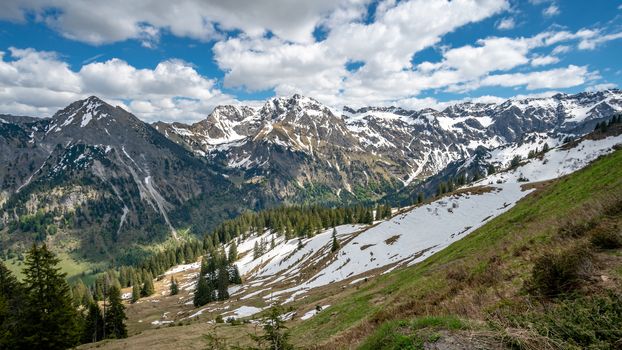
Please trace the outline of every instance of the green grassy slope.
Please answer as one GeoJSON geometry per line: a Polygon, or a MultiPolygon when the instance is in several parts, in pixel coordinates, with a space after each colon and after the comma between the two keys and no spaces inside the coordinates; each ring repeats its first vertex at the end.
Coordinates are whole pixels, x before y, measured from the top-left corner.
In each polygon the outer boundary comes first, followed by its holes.
{"type": "MultiPolygon", "coordinates": [[[[478,230],[418,265],[380,276],[364,285],[342,301],[331,307],[331,312],[322,313],[292,329],[292,338],[300,341],[298,345],[314,348],[348,348],[358,344],[365,348],[377,348],[381,343],[383,348],[419,348],[423,343],[443,338],[443,332],[466,328],[471,332],[482,333],[493,339],[509,338],[507,330],[495,328],[492,320],[501,306],[534,301],[526,291],[525,282],[530,279],[534,262],[545,253],[559,251],[588,240],[589,232],[572,238],[559,234],[566,228],[590,222],[607,222],[607,229],[617,230],[621,227],[620,210],[622,194],[622,151],[618,151],[598,160],[588,167],[561,179],[538,185],[538,190],[520,201],[513,209],[494,219],[478,230]],[[431,317],[441,317],[439,323],[424,327],[414,327],[412,322],[424,322],[431,317]],[[460,318],[460,327],[451,326],[446,323],[460,318]],[[370,338],[366,336],[376,330],[370,338]],[[419,329],[429,329],[422,333],[419,329]]],[[[619,290],[622,277],[622,250],[594,250],[593,274],[605,277],[587,283],[593,290],[582,291],[583,295],[594,295],[594,291],[619,290]]],[[[535,308],[556,305],[554,301],[544,305],[537,300],[535,308]]]]}

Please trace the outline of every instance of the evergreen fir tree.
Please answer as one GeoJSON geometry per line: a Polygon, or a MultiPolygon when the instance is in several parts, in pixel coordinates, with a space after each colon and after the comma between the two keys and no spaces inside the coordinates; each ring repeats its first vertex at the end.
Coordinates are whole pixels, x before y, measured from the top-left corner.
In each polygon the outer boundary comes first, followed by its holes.
{"type": "Polygon", "coordinates": [[[235,241],[232,241],[230,246],[229,248],[228,261],[231,263],[237,260],[238,253],[237,250],[237,245],[235,241]]]}
{"type": "Polygon", "coordinates": [[[196,290],[195,291],[193,303],[195,307],[203,306],[211,301],[212,291],[204,275],[200,275],[196,290]]]}
{"type": "Polygon", "coordinates": [[[131,302],[134,303],[138,301],[140,299],[141,295],[141,289],[138,283],[138,281],[137,281],[133,284],[132,289],[132,297],[131,302]]]}
{"type": "Polygon", "coordinates": [[[96,342],[103,339],[104,321],[102,315],[101,310],[97,303],[91,302],[88,307],[87,315],[84,322],[84,326],[81,339],[81,342],[84,343],[96,342]]]}
{"type": "Polygon", "coordinates": [[[235,284],[241,284],[242,282],[241,278],[237,265],[233,265],[229,278],[230,283],[235,284]]]}
{"type": "Polygon", "coordinates": [[[20,310],[24,303],[24,299],[23,286],[17,280],[4,264],[0,260],[0,349],[9,349],[16,348],[19,339],[18,328],[21,324],[19,318],[20,310]]]}
{"type": "Polygon", "coordinates": [[[78,344],[80,337],[78,326],[78,315],[72,304],[69,286],[65,280],[65,276],[57,265],[60,260],[43,245],[39,248],[34,244],[26,257],[24,275],[26,301],[23,307],[23,316],[20,332],[20,340],[27,347],[33,349],[63,349],[72,347],[78,344]]]}
{"type": "Polygon", "coordinates": [[[265,341],[269,344],[267,349],[280,350],[292,350],[295,348],[288,341],[290,335],[289,334],[283,320],[281,318],[281,310],[277,307],[272,307],[264,323],[263,330],[264,328],[264,335],[260,336],[251,336],[258,344],[260,347],[265,341]]]}
{"type": "Polygon", "coordinates": [[[114,285],[109,288],[108,298],[109,306],[106,311],[104,322],[105,332],[107,338],[116,338],[118,339],[127,337],[127,331],[125,323],[124,323],[127,318],[125,314],[125,308],[122,302],[120,289],[114,285]]]}
{"type": "Polygon", "coordinates": [[[179,291],[178,284],[176,280],[172,277],[171,278],[170,283],[171,281],[170,288],[170,294],[173,295],[177,295],[179,291]]]}
{"type": "Polygon", "coordinates": [[[217,287],[218,296],[218,300],[225,300],[229,298],[228,287],[229,279],[229,275],[227,267],[225,264],[221,264],[218,270],[217,287]]]}
{"type": "Polygon", "coordinates": [[[145,297],[154,294],[155,291],[153,283],[153,278],[152,280],[151,274],[148,274],[147,278],[144,282],[143,286],[141,290],[141,297],[145,297]]]}
{"type": "Polygon", "coordinates": [[[332,243],[331,252],[335,252],[340,249],[340,244],[337,238],[336,239],[337,232],[336,228],[333,228],[332,235],[332,243]]]}

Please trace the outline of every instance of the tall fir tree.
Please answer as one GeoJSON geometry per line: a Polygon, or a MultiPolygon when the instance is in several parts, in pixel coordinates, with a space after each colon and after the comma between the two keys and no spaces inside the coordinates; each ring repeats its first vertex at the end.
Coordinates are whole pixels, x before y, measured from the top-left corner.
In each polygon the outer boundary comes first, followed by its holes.
{"type": "Polygon", "coordinates": [[[104,317],[105,333],[107,338],[116,338],[118,339],[127,337],[127,331],[125,323],[126,317],[124,304],[122,304],[121,295],[119,288],[115,286],[110,286],[108,294],[108,298],[109,306],[104,317]]]}
{"type": "Polygon", "coordinates": [[[132,300],[131,298],[132,303],[134,303],[138,301],[140,299],[141,295],[141,289],[138,283],[138,281],[137,281],[133,284],[132,289],[132,300]]]}
{"type": "Polygon", "coordinates": [[[4,264],[0,260],[0,349],[9,349],[16,348],[19,337],[18,327],[22,324],[19,319],[21,309],[24,302],[23,286],[17,280],[4,264]]]}
{"type": "Polygon", "coordinates": [[[94,302],[91,302],[88,307],[87,313],[84,322],[84,326],[81,339],[81,342],[84,343],[96,342],[103,339],[104,321],[101,310],[98,304],[94,302]]]}
{"type": "Polygon", "coordinates": [[[225,300],[229,298],[228,288],[229,280],[229,276],[228,269],[226,264],[220,264],[218,271],[217,284],[218,300],[225,300]]]}
{"type": "Polygon", "coordinates": [[[333,228],[332,235],[332,243],[331,252],[335,252],[339,250],[340,248],[340,244],[336,236],[337,235],[337,231],[336,228],[333,228]]]}
{"type": "Polygon", "coordinates": [[[59,259],[43,245],[39,248],[34,244],[25,259],[24,280],[25,284],[26,302],[23,306],[24,312],[20,333],[21,341],[28,347],[34,349],[63,349],[70,348],[78,344],[80,336],[77,310],[73,307],[70,293],[70,289],[65,279],[65,274],[60,272],[58,265],[59,259]]]}
{"type": "Polygon", "coordinates": [[[155,290],[152,277],[150,272],[144,282],[143,286],[141,290],[141,297],[145,297],[154,294],[155,290]]]}
{"type": "Polygon", "coordinates": [[[212,297],[212,291],[205,276],[200,275],[195,292],[193,302],[194,306],[197,307],[202,306],[210,302],[212,297]]]}
{"type": "Polygon", "coordinates": [[[237,245],[235,241],[232,241],[230,246],[229,249],[228,260],[231,264],[232,263],[236,260],[237,260],[238,253],[237,250],[237,245]]]}

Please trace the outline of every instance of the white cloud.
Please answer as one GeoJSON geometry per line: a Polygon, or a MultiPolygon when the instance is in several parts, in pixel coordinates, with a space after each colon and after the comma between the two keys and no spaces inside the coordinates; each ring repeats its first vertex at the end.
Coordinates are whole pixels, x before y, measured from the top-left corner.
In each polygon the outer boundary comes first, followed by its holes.
{"type": "Polygon", "coordinates": [[[617,33],[605,34],[599,33],[596,35],[586,37],[578,43],[578,48],[582,50],[591,50],[595,49],[598,45],[614,40],[622,38],[622,31],[617,33]]]}
{"type": "Polygon", "coordinates": [[[560,45],[556,47],[551,51],[552,56],[553,55],[555,55],[567,53],[571,51],[571,47],[566,45],[560,45]]]}
{"type": "Polygon", "coordinates": [[[254,1],[238,0],[183,0],[177,1],[135,0],[131,1],[121,0],[96,1],[80,0],[3,0],[0,6],[0,19],[23,21],[27,12],[34,12],[37,19],[55,29],[63,35],[72,39],[93,44],[101,44],[133,39],[140,40],[146,47],[156,43],[162,30],[166,30],[177,36],[203,40],[209,40],[221,37],[216,25],[223,30],[241,30],[250,36],[258,37],[270,31],[284,39],[297,42],[311,42],[313,29],[330,15],[343,19],[362,9],[367,0],[321,0],[297,2],[286,0],[254,1]]]}
{"type": "Polygon", "coordinates": [[[530,65],[535,66],[540,66],[552,64],[559,62],[559,58],[558,58],[554,56],[536,56],[531,59],[530,65]]]}
{"type": "Polygon", "coordinates": [[[224,94],[214,87],[214,81],[201,76],[190,64],[177,60],[162,61],[153,69],[138,69],[121,60],[117,59],[87,64],[78,71],[74,71],[54,53],[25,49],[9,48],[9,55],[0,52],[0,109],[4,113],[28,114],[38,116],[48,116],[76,100],[91,95],[97,95],[109,101],[130,100],[128,109],[144,120],[153,121],[160,119],[185,121],[202,119],[216,104],[235,102],[232,97],[224,94]]]}
{"type": "Polygon", "coordinates": [[[502,30],[509,30],[515,28],[516,24],[514,18],[510,17],[506,18],[505,18],[498,22],[497,27],[497,29],[502,30]]]}
{"type": "Polygon", "coordinates": [[[586,91],[599,91],[613,89],[617,88],[617,84],[611,83],[600,83],[602,84],[597,84],[589,86],[586,89],[586,91]]]}
{"type": "Polygon", "coordinates": [[[546,8],[542,12],[544,16],[548,17],[552,17],[557,15],[560,14],[560,10],[558,6],[556,4],[552,3],[546,8]]]}
{"type": "Polygon", "coordinates": [[[489,76],[481,80],[478,84],[480,86],[500,86],[504,87],[525,86],[528,90],[543,89],[555,89],[573,87],[584,83],[591,77],[586,66],[580,66],[570,65],[565,68],[552,69],[545,71],[538,71],[526,73],[522,73],[502,74],[489,76]]]}

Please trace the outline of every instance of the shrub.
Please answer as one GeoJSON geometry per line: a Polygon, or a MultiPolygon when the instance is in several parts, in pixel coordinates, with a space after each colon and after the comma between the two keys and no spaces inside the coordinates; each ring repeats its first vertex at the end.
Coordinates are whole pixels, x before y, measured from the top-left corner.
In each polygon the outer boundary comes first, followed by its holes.
{"type": "Polygon", "coordinates": [[[592,258],[590,250],[584,245],[577,245],[559,253],[548,253],[537,259],[532,270],[532,277],[528,285],[533,293],[548,297],[555,297],[561,294],[570,292],[579,287],[581,282],[586,276],[591,266],[591,262],[592,258]]]}
{"type": "Polygon", "coordinates": [[[507,329],[522,329],[526,332],[516,332],[519,336],[510,335],[506,340],[513,345],[525,348],[542,348],[545,343],[555,348],[566,349],[619,349],[622,344],[622,296],[612,292],[602,295],[563,300],[553,305],[549,305],[542,310],[533,310],[529,312],[517,314],[513,312],[507,313],[507,319],[503,326],[507,329]],[[540,336],[540,338],[531,336],[526,338],[525,334],[534,333],[540,336]]]}
{"type": "Polygon", "coordinates": [[[616,249],[622,247],[622,235],[617,227],[615,228],[599,228],[594,231],[590,239],[591,243],[595,246],[602,249],[616,249]]]}
{"type": "Polygon", "coordinates": [[[586,222],[578,223],[569,222],[559,228],[558,233],[561,237],[568,238],[576,238],[584,236],[588,232],[595,227],[595,222],[591,221],[586,222]]]}

